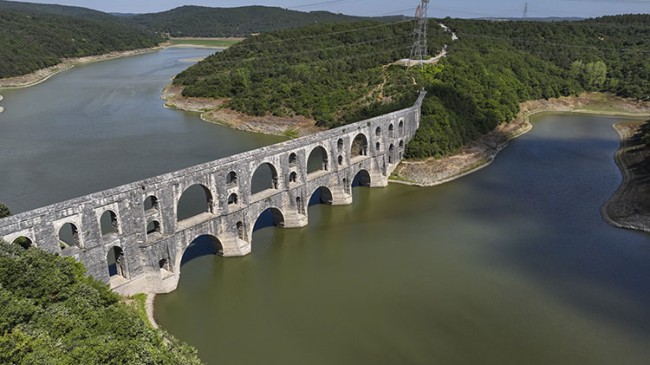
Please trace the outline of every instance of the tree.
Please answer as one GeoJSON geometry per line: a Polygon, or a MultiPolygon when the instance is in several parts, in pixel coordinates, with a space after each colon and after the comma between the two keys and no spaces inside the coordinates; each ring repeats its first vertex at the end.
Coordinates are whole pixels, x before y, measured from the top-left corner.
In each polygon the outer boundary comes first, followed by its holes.
{"type": "Polygon", "coordinates": [[[11,213],[8,207],[1,203],[0,204],[0,219],[3,218],[7,217],[11,215],[11,213]]]}
{"type": "Polygon", "coordinates": [[[588,87],[593,88],[598,88],[602,87],[606,79],[607,71],[607,67],[603,61],[597,61],[586,64],[584,68],[584,77],[588,87]]]}

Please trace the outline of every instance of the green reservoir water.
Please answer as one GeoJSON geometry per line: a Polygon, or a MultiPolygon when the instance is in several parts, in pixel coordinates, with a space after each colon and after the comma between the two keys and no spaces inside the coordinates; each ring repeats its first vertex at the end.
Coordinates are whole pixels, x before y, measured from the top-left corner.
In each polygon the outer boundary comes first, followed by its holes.
{"type": "MultiPolygon", "coordinates": [[[[614,228],[601,219],[600,208],[620,184],[620,174],[612,159],[619,140],[611,125],[620,119],[577,115],[547,115],[536,121],[533,131],[510,144],[491,166],[459,180],[436,187],[420,188],[392,184],[384,189],[354,188],[354,204],[347,206],[312,205],[309,209],[309,226],[299,229],[264,228],[254,232],[252,253],[247,257],[227,259],[211,255],[199,256],[183,265],[178,291],[155,298],[155,317],[163,328],[198,348],[200,356],[209,364],[427,364],[648,364],[650,357],[650,236],[614,228]]],[[[0,115],[0,198],[17,212],[279,141],[275,138],[237,132],[200,121],[196,114],[163,109],[158,94],[168,79],[188,65],[178,60],[208,55],[205,50],[169,49],[159,53],[89,65],[62,74],[32,89],[0,91],[6,111],[0,115]]],[[[211,247],[197,245],[193,255],[211,247]]]]}

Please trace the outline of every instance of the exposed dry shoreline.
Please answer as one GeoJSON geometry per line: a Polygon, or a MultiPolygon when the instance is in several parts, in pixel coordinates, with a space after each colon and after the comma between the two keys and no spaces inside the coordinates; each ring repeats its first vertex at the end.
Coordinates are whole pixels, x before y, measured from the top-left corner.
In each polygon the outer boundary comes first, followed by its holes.
{"type": "Polygon", "coordinates": [[[597,93],[586,93],[579,96],[565,97],[546,100],[540,100],[524,102],[520,106],[521,110],[514,120],[509,123],[498,126],[496,130],[491,132],[465,147],[454,155],[438,159],[432,158],[420,161],[402,161],[391,178],[392,182],[421,186],[432,186],[448,182],[478,170],[490,164],[501,150],[507,146],[509,141],[531,130],[530,116],[541,113],[550,112],[567,112],[589,114],[641,117],[650,116],[650,103],[636,102],[607,94],[597,93]]]}
{"type": "Polygon", "coordinates": [[[292,137],[302,136],[317,132],[324,130],[316,126],[315,120],[300,116],[291,118],[287,117],[263,116],[259,117],[251,116],[229,109],[222,107],[228,101],[225,99],[219,99],[188,97],[182,97],[183,87],[170,84],[163,89],[161,96],[166,107],[187,111],[197,112],[201,112],[201,119],[207,122],[214,123],[240,130],[259,133],[292,137]]]}
{"type": "Polygon", "coordinates": [[[123,57],[139,55],[158,51],[168,46],[164,44],[159,46],[150,48],[140,49],[125,51],[117,51],[101,55],[76,58],[71,58],[65,59],[60,63],[54,66],[38,70],[32,73],[20,76],[0,79],[0,88],[20,88],[32,86],[40,83],[61,72],[72,68],[79,65],[95,62],[110,60],[123,57]]]}
{"type": "Polygon", "coordinates": [[[633,122],[624,122],[613,125],[621,139],[621,146],[614,157],[624,179],[618,189],[602,209],[602,217],[613,225],[618,227],[650,232],[650,186],[647,182],[650,177],[650,147],[642,143],[636,134],[641,124],[633,122]]]}

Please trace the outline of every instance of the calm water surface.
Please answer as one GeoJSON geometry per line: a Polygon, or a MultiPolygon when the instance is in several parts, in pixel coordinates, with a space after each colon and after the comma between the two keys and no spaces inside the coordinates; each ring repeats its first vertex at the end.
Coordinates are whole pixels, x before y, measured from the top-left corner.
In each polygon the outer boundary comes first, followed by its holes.
{"type": "Polygon", "coordinates": [[[541,118],[532,132],[511,144],[490,167],[455,182],[432,188],[418,188],[395,185],[385,189],[355,188],[354,205],[341,207],[314,205],[309,210],[310,226],[300,229],[266,228],[255,232],[251,256],[227,259],[206,255],[184,264],[178,291],[156,298],[156,318],[163,327],[197,347],[203,359],[214,364],[647,364],[650,356],[650,243],[648,235],[613,228],[602,220],[599,210],[621,181],[612,157],[619,144],[612,125],[617,119],[558,115],[541,118]]]}
{"type": "Polygon", "coordinates": [[[197,113],[187,113],[163,108],[160,92],[173,76],[191,65],[190,60],[210,55],[215,50],[195,49],[166,49],[160,52],[81,66],[57,75],[42,84],[24,89],[0,89],[0,94],[5,97],[0,103],[6,110],[0,117],[0,201],[9,206],[14,213],[31,209],[205,162],[280,141],[280,138],[235,131],[201,121],[197,113]]]}
{"type": "MultiPolygon", "coordinates": [[[[490,167],[455,182],[427,189],[393,185],[384,189],[354,188],[354,205],[339,207],[316,205],[309,208],[310,226],[299,229],[266,228],[255,231],[251,256],[227,259],[208,255],[199,257],[183,265],[179,290],[156,299],[156,318],[166,330],[197,347],[202,358],[212,364],[647,364],[650,357],[650,244],[648,235],[612,228],[602,220],[599,210],[621,181],[612,157],[619,143],[610,118],[552,115],[540,119],[532,132],[512,143],[490,167]]],[[[30,89],[0,90],[7,110],[0,115],[0,199],[18,212],[276,142],[276,138],[237,132],[200,121],[196,114],[163,109],[158,94],[169,78],[189,65],[181,60],[210,54],[204,50],[169,49],[162,52],[79,67],[30,89]]]]}

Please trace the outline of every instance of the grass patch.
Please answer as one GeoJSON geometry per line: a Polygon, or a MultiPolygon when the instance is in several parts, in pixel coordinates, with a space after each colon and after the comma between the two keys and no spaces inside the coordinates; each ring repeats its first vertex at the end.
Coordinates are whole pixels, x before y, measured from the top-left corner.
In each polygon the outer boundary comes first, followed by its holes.
{"type": "Polygon", "coordinates": [[[127,298],[124,302],[128,305],[135,309],[139,317],[150,327],[152,327],[147,315],[146,310],[146,306],[147,294],[141,293],[127,298]]]}
{"type": "Polygon", "coordinates": [[[244,40],[239,38],[227,39],[199,38],[173,38],[169,41],[174,45],[192,45],[208,47],[221,47],[226,48],[238,43],[244,40]]]}
{"type": "Polygon", "coordinates": [[[299,134],[297,129],[287,129],[283,132],[284,136],[285,136],[291,139],[294,139],[299,137],[299,134]]]}

